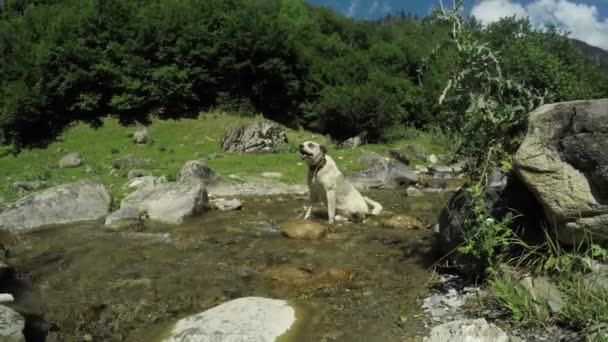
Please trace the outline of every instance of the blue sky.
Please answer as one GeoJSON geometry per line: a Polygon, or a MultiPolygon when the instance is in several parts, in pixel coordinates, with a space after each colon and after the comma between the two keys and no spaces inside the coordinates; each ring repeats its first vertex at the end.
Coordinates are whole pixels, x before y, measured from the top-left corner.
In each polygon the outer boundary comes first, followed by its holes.
{"type": "MultiPolygon", "coordinates": [[[[548,23],[553,24],[565,31],[570,32],[572,37],[582,40],[590,44],[608,50],[608,0],[465,0],[465,9],[468,14],[473,14],[483,22],[488,23],[499,19],[504,16],[511,16],[528,17],[534,25],[541,27],[548,23]]],[[[381,17],[389,13],[401,10],[423,16],[438,5],[438,1],[432,0],[307,0],[312,4],[329,6],[346,15],[360,19],[373,19],[381,17]]],[[[451,4],[453,0],[444,0],[445,5],[451,4]]]]}

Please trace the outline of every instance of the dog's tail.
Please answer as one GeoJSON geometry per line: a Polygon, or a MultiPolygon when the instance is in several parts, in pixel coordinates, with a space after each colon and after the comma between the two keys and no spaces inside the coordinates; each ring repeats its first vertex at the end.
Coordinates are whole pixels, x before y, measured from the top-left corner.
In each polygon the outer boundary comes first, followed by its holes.
{"type": "Polygon", "coordinates": [[[372,207],[370,214],[375,216],[379,215],[383,208],[381,204],[367,197],[364,197],[365,202],[370,206],[372,207]]]}

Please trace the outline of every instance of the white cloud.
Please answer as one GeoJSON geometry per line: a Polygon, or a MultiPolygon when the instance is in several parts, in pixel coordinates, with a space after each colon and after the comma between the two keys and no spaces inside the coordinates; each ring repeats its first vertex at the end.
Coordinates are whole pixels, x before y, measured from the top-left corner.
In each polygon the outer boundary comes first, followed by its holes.
{"type": "Polygon", "coordinates": [[[542,27],[546,24],[553,24],[563,30],[571,32],[571,37],[584,41],[588,43],[608,50],[608,18],[601,19],[596,6],[579,3],[567,0],[535,0],[525,5],[513,0],[481,0],[472,8],[471,13],[485,24],[495,21],[502,17],[510,16],[525,17],[529,17],[532,24],[538,27],[542,27]]]}
{"type": "Polygon", "coordinates": [[[346,13],[347,16],[352,17],[356,14],[357,9],[359,6],[359,0],[351,0],[350,3],[350,5],[346,13]]]}

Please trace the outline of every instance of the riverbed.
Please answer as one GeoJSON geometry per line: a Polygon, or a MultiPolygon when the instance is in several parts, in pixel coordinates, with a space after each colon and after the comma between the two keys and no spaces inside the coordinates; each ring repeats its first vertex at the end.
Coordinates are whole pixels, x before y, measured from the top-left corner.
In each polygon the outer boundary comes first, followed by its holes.
{"type": "MultiPolygon", "coordinates": [[[[415,340],[426,333],[419,300],[428,293],[433,281],[433,232],[431,228],[413,229],[384,228],[375,217],[362,223],[339,223],[331,226],[328,233],[320,240],[291,240],[280,234],[280,223],[303,215],[306,198],[301,195],[277,195],[272,196],[242,197],[243,210],[226,212],[210,211],[177,227],[152,226],[140,231],[113,232],[105,230],[100,223],[56,228],[23,235],[11,240],[12,262],[18,273],[18,282],[10,286],[17,300],[11,306],[32,317],[43,317],[52,329],[47,341],[155,341],[179,319],[239,297],[258,296],[288,300],[300,309],[298,330],[288,337],[290,341],[394,341],[415,340]]],[[[430,192],[421,197],[407,197],[404,190],[376,190],[365,193],[385,205],[385,216],[397,214],[417,217],[430,227],[437,222],[438,214],[450,195],[430,192]]],[[[316,215],[315,220],[324,224],[323,215],[316,215]]]]}

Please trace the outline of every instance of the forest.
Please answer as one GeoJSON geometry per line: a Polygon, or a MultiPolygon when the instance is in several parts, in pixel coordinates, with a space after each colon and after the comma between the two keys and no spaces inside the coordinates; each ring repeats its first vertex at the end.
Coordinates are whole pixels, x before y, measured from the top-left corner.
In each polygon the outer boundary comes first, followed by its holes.
{"type": "Polygon", "coordinates": [[[100,126],[102,117],[115,116],[123,123],[145,122],[152,117],[164,119],[196,116],[202,110],[217,109],[248,115],[259,113],[270,119],[295,127],[303,127],[342,140],[361,133],[368,142],[389,142],[400,138],[407,127],[444,130],[456,133],[466,129],[467,121],[456,119],[471,106],[468,94],[472,88],[494,87],[489,83],[451,82],[455,77],[474,74],[468,69],[472,65],[471,52],[487,50],[500,61],[500,76],[542,96],[543,102],[608,97],[608,69],[596,59],[588,58],[566,34],[550,27],[537,30],[525,20],[508,18],[484,27],[473,18],[466,18],[461,29],[467,40],[477,42],[466,51],[455,39],[454,23],[434,13],[422,19],[400,12],[375,21],[353,20],[328,8],[312,6],[301,0],[5,0],[0,13],[0,143],[18,148],[46,144],[71,123],[81,121],[100,126]]]}

